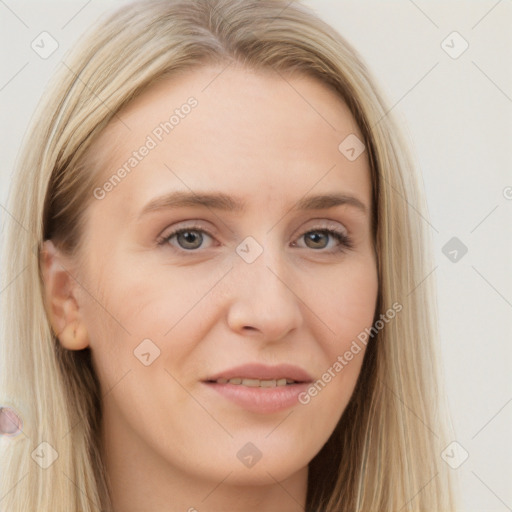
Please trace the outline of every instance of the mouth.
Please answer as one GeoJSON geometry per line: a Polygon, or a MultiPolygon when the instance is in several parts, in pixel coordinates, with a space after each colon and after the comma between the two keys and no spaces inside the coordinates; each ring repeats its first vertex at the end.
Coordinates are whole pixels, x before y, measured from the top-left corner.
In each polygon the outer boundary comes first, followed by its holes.
{"type": "Polygon", "coordinates": [[[215,384],[228,384],[239,385],[249,387],[254,387],[271,388],[278,387],[287,386],[304,383],[303,381],[296,381],[292,379],[285,378],[275,379],[256,379],[241,377],[229,378],[231,379],[223,378],[219,378],[215,380],[207,380],[206,382],[215,384]]]}
{"type": "Polygon", "coordinates": [[[289,364],[283,364],[272,366],[256,363],[249,363],[226,370],[214,375],[209,376],[204,382],[212,384],[231,384],[239,386],[268,388],[281,387],[299,384],[304,384],[314,382],[310,374],[300,366],[289,364]]]}
{"type": "MultiPolygon", "coordinates": [[[[214,393],[210,396],[222,396],[221,400],[226,400],[247,411],[260,414],[270,414],[285,410],[298,404],[298,397],[300,393],[304,392],[313,381],[312,377],[301,367],[288,364],[283,364],[275,366],[268,366],[257,363],[253,363],[236,367],[211,376],[202,381],[208,393],[214,393]]],[[[225,402],[218,402],[221,406],[225,402]]]]}

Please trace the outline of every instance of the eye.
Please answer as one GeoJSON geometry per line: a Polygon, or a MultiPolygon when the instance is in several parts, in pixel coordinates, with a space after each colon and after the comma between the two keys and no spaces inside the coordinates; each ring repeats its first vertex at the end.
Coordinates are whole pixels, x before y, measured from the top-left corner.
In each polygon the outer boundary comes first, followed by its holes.
{"type": "MultiPolygon", "coordinates": [[[[191,226],[177,229],[157,240],[158,246],[170,245],[177,250],[181,250],[193,252],[202,247],[205,236],[211,239],[215,238],[209,232],[202,227],[198,226],[191,226]],[[178,247],[173,242],[175,238],[178,247]]],[[[307,231],[300,238],[305,237],[306,244],[306,248],[318,250],[326,249],[329,244],[329,237],[337,242],[334,246],[322,252],[331,253],[342,252],[353,248],[353,244],[351,238],[344,232],[333,229],[322,228],[307,231]]],[[[298,246],[295,241],[292,246],[298,246]]]]}
{"type": "Polygon", "coordinates": [[[168,244],[176,246],[170,242],[175,238],[179,245],[178,249],[182,249],[188,251],[193,251],[201,247],[204,237],[204,233],[208,238],[213,238],[213,236],[199,226],[192,226],[188,227],[180,228],[161,238],[156,242],[161,246],[168,244]]]}
{"type": "Polygon", "coordinates": [[[344,232],[332,229],[315,229],[304,233],[301,237],[305,237],[307,247],[314,249],[325,249],[329,241],[329,237],[333,238],[338,242],[333,248],[324,251],[328,253],[342,252],[353,248],[353,244],[351,238],[344,232]]]}

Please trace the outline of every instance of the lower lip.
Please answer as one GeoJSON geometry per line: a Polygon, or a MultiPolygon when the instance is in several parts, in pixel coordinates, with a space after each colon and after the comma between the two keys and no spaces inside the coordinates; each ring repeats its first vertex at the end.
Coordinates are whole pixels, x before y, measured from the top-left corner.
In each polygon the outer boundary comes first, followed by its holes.
{"type": "Polygon", "coordinates": [[[309,383],[301,383],[268,388],[262,387],[252,387],[227,383],[223,384],[211,382],[202,382],[211,389],[214,390],[246,410],[257,413],[272,413],[284,410],[298,404],[298,398],[299,394],[307,390],[309,383]]]}

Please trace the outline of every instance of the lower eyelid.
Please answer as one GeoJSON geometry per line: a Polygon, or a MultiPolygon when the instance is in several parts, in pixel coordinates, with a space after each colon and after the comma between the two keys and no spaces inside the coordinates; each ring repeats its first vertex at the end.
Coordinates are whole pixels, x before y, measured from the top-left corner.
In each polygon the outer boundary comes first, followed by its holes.
{"type": "Polygon", "coordinates": [[[329,254],[347,250],[352,249],[354,246],[352,238],[346,233],[340,230],[329,228],[319,228],[317,229],[311,229],[307,231],[300,235],[299,239],[301,239],[306,235],[310,233],[318,233],[318,232],[326,234],[337,241],[337,245],[332,249],[328,250],[320,249],[316,252],[329,254]]]}
{"type": "MultiPolygon", "coordinates": [[[[185,227],[183,228],[179,228],[175,230],[168,234],[161,236],[157,241],[158,245],[164,245],[169,242],[170,239],[175,237],[184,232],[192,231],[200,233],[209,237],[214,240],[216,238],[211,233],[206,230],[202,228],[196,227],[185,227]]],[[[187,252],[194,252],[191,250],[187,252]]]]}
{"type": "MultiPolygon", "coordinates": [[[[300,235],[297,240],[301,239],[306,235],[310,233],[319,232],[327,234],[332,238],[334,238],[337,242],[336,246],[328,250],[321,248],[317,250],[309,248],[312,250],[319,253],[330,254],[346,251],[353,248],[353,242],[350,236],[343,231],[330,228],[320,227],[307,230],[300,235]]],[[[188,227],[179,228],[168,234],[159,238],[157,242],[159,246],[170,245],[170,239],[176,237],[182,232],[193,231],[209,237],[213,240],[216,240],[215,236],[205,229],[201,227],[190,226],[188,227]]],[[[191,253],[200,251],[201,247],[194,249],[185,249],[172,246],[172,248],[179,252],[191,253]]],[[[300,247],[304,248],[308,249],[308,247],[300,247]]]]}

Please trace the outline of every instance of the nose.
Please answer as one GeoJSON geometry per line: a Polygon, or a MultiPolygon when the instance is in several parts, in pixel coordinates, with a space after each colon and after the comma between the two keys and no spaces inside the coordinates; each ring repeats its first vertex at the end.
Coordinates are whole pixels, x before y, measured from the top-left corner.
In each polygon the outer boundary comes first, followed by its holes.
{"type": "Polygon", "coordinates": [[[253,332],[252,336],[258,336],[267,341],[278,341],[284,338],[292,331],[300,327],[303,321],[302,307],[303,303],[297,293],[297,279],[293,276],[284,254],[273,255],[266,248],[251,264],[240,258],[235,258],[234,267],[230,274],[230,281],[229,285],[231,292],[227,321],[229,326],[232,330],[244,335],[253,332]]]}

